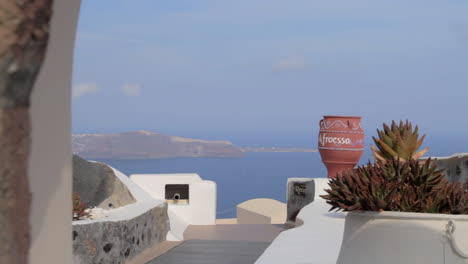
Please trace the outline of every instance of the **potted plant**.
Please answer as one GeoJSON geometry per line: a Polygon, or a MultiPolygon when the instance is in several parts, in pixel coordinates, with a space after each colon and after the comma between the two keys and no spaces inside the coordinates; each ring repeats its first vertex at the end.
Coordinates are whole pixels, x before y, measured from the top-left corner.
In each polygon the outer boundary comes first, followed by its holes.
{"type": "Polygon", "coordinates": [[[390,127],[384,124],[384,131],[378,131],[379,138],[374,138],[377,148],[373,147],[374,154],[376,161],[349,171],[345,171],[329,181],[330,189],[326,190],[327,194],[322,196],[333,207],[329,210],[343,210],[349,212],[346,217],[343,239],[337,263],[355,264],[378,263],[422,263],[427,264],[446,263],[455,264],[468,263],[468,184],[450,183],[443,177],[443,170],[437,168],[430,158],[424,161],[417,161],[427,150],[417,152],[425,136],[419,138],[417,126],[413,131],[411,124],[401,122],[398,126],[394,121],[390,127]]]}

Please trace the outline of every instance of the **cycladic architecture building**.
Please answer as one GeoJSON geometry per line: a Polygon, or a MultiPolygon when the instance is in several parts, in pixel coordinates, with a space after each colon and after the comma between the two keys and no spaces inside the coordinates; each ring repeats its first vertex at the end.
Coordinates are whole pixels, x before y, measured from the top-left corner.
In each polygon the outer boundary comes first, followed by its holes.
{"type": "Polygon", "coordinates": [[[216,183],[212,181],[202,180],[198,174],[190,173],[184,174],[135,174],[130,176],[130,179],[154,198],[168,201],[168,212],[171,228],[166,240],[183,240],[183,233],[188,225],[212,225],[216,224],[216,183]]]}

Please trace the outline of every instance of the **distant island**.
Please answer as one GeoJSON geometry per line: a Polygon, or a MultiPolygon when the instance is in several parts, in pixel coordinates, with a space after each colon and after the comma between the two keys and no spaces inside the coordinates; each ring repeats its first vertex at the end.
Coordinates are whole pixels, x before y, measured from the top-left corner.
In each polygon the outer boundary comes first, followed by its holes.
{"type": "Polygon", "coordinates": [[[244,152],[315,152],[319,151],[317,149],[297,148],[288,148],[270,147],[240,147],[241,151],[244,152]]]}
{"type": "Polygon", "coordinates": [[[141,130],[139,131],[115,134],[78,134],[72,135],[72,145],[73,153],[81,156],[87,159],[119,159],[123,160],[136,159],[152,159],[175,158],[199,158],[204,157],[235,158],[244,157],[247,152],[314,152],[318,151],[314,149],[290,148],[260,147],[239,147],[228,141],[211,141],[165,135],[149,131],[141,130]]]}

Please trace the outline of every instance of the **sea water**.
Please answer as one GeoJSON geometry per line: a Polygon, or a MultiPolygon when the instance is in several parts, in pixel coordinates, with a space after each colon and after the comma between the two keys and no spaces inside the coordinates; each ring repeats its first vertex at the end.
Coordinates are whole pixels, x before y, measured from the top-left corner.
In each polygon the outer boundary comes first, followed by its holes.
{"type": "MultiPolygon", "coordinates": [[[[238,158],[181,158],[150,160],[100,160],[110,165],[128,175],[149,173],[153,174],[162,173],[198,173],[203,179],[215,181],[217,185],[217,218],[232,218],[236,216],[236,205],[248,200],[258,198],[270,198],[286,203],[286,184],[288,178],[303,177],[327,177],[326,169],[322,162],[318,152],[276,152],[272,153],[246,153],[246,157],[238,158]]],[[[454,137],[428,137],[423,147],[429,146],[430,150],[427,154],[431,156],[448,156],[457,152],[468,152],[468,137],[462,136],[454,137]]],[[[366,148],[359,164],[365,164],[371,157],[370,149],[366,148]]],[[[366,145],[372,143],[372,139],[366,138],[366,145]]]]}

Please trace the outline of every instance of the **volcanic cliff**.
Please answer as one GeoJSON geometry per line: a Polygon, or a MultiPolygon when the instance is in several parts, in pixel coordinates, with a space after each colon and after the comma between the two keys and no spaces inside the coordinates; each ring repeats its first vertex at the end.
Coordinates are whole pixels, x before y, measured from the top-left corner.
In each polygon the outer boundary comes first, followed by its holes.
{"type": "Polygon", "coordinates": [[[72,145],[74,153],[88,159],[156,159],[167,158],[190,157],[241,157],[245,155],[240,149],[228,141],[209,141],[165,135],[153,132],[141,130],[143,131],[130,132],[117,134],[78,134],[72,136],[72,145]]]}

